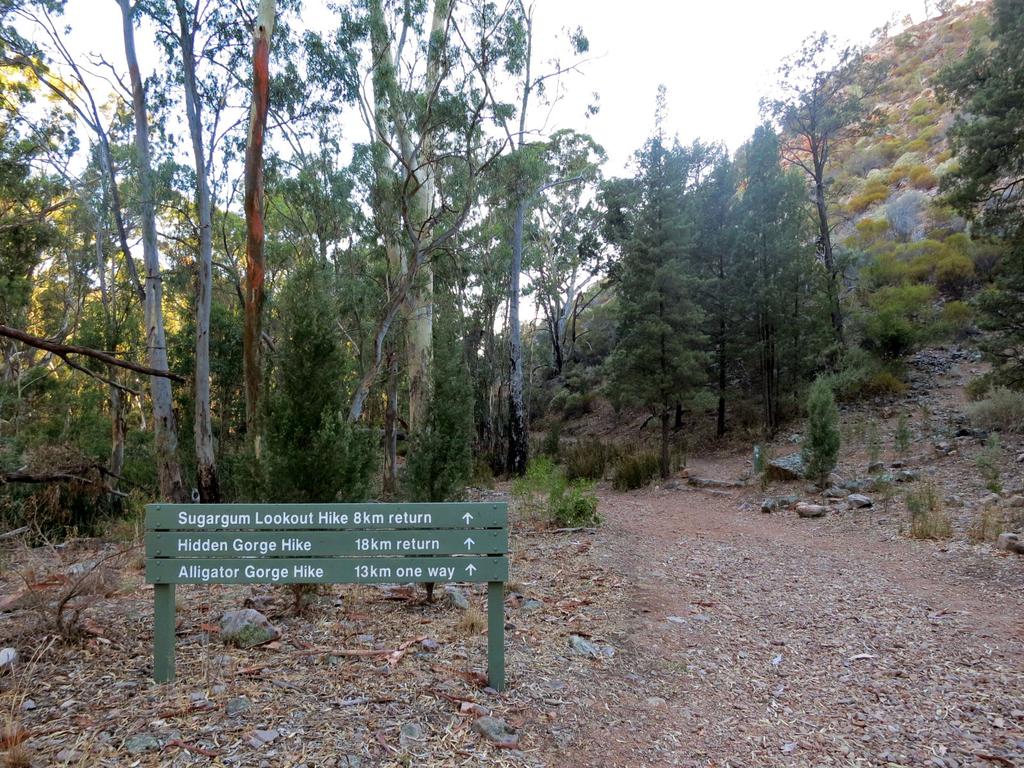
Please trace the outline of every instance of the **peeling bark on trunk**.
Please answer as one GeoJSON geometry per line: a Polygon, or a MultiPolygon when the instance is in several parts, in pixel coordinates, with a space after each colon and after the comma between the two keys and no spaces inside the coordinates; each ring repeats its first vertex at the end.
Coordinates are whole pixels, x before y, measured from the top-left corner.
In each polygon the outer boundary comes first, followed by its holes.
{"type": "Polygon", "coordinates": [[[212,208],[201,113],[201,107],[196,80],[194,43],[195,19],[190,20],[183,0],[176,0],[175,5],[178,15],[182,53],[186,114],[192,145],[197,182],[196,199],[199,223],[199,250],[197,267],[194,425],[198,491],[201,503],[216,503],[221,499],[216,469],[211,409],[209,343],[212,296],[212,208]]]}
{"type": "Polygon", "coordinates": [[[243,367],[244,371],[247,435],[258,459],[260,452],[260,409],[262,316],[264,301],[265,263],[264,247],[265,235],[263,214],[264,200],[264,179],[263,152],[269,105],[269,66],[270,44],[276,17],[276,0],[261,0],[253,37],[253,73],[252,96],[249,130],[245,159],[245,184],[244,205],[246,224],[246,271],[244,297],[243,367]]]}
{"type": "MultiPolygon", "coordinates": [[[[131,80],[140,194],[140,209],[145,270],[145,299],[144,312],[148,367],[166,371],[168,367],[164,321],[162,313],[162,282],[159,258],[149,140],[148,117],[144,89],[135,49],[132,6],[130,0],[119,0],[126,58],[131,80]]],[[[152,405],[154,437],[157,471],[161,497],[169,502],[183,502],[187,500],[179,463],[177,430],[172,404],[171,383],[166,377],[150,376],[149,381],[152,405]]]]}

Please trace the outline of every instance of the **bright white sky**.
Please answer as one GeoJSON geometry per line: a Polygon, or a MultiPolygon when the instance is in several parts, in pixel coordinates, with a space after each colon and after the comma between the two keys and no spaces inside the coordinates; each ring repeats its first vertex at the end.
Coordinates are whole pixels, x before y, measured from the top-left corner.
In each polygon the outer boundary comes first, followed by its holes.
{"type": "MultiPolygon", "coordinates": [[[[591,133],[610,155],[606,175],[621,174],[631,156],[651,132],[656,88],[662,82],[668,88],[669,126],[685,143],[696,138],[724,141],[733,151],[748,137],[759,122],[758,99],[771,88],[779,61],[796,50],[806,36],[825,29],[851,42],[867,43],[872,31],[891,19],[898,22],[909,13],[916,24],[926,18],[927,0],[604,0],[536,0],[539,59],[566,53],[564,43],[554,44],[561,28],[581,26],[591,43],[590,61],[565,80],[567,95],[553,114],[547,128],[571,127],[591,133]],[[600,114],[588,120],[584,112],[596,90],[600,98],[600,114]]],[[[101,52],[119,67],[124,63],[119,11],[114,0],[70,0],[65,20],[72,27],[75,50],[101,52]]],[[[141,33],[138,41],[144,74],[158,64],[158,56],[141,33]]],[[[309,24],[334,25],[330,15],[310,12],[305,21],[309,24]]],[[[307,0],[307,6],[319,6],[324,0],[307,0]]]]}

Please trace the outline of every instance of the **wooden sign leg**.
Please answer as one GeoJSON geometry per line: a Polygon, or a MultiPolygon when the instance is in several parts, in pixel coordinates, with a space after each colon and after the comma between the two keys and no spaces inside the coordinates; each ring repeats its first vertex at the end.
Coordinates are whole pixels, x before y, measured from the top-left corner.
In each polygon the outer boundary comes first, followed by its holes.
{"type": "Polygon", "coordinates": [[[504,627],[505,623],[504,602],[504,582],[488,582],[488,681],[491,688],[500,691],[505,689],[504,627]]]}
{"type": "Polygon", "coordinates": [[[154,589],[154,634],[153,647],[154,651],[153,678],[160,683],[171,682],[175,677],[175,586],[171,584],[155,584],[154,589]]]}

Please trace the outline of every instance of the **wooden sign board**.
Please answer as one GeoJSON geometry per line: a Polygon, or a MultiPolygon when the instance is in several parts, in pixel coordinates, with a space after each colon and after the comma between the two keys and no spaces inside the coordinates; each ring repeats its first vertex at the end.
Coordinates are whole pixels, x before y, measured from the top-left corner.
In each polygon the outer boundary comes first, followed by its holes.
{"type": "Polygon", "coordinates": [[[146,580],[154,585],[154,678],[161,683],[174,679],[175,584],[249,584],[441,582],[488,582],[488,671],[491,688],[504,689],[504,584],[508,579],[508,509],[505,503],[365,504],[148,504],[145,521],[146,580]]]}

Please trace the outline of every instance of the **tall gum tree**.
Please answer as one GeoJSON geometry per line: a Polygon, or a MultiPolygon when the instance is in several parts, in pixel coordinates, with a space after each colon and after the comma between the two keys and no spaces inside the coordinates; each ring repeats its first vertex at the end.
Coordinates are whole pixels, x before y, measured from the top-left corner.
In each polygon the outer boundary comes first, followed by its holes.
{"type": "MultiPolygon", "coordinates": [[[[150,367],[162,370],[169,369],[162,302],[163,292],[156,223],[156,209],[149,135],[149,117],[144,86],[136,52],[134,28],[136,6],[128,0],[118,0],[122,16],[122,28],[126,60],[130,77],[135,133],[135,145],[140,193],[140,209],[145,277],[145,298],[144,315],[146,330],[147,361],[150,367]]],[[[163,377],[149,376],[157,472],[161,496],[170,502],[182,502],[188,498],[182,478],[178,449],[178,441],[170,380],[163,377]]]]}
{"type": "Polygon", "coordinates": [[[269,111],[270,89],[270,49],[277,12],[276,0],[261,0],[253,30],[252,61],[253,76],[249,126],[244,168],[244,209],[246,224],[246,257],[244,291],[243,363],[246,405],[246,431],[258,458],[260,454],[259,414],[260,410],[260,388],[262,376],[261,353],[263,310],[265,290],[266,261],[264,251],[265,237],[264,214],[264,144],[269,111]]]}
{"type": "Polygon", "coordinates": [[[806,174],[812,187],[818,236],[818,252],[827,274],[826,286],[831,323],[836,340],[843,348],[846,344],[845,327],[842,305],[842,268],[834,251],[827,175],[835,150],[867,132],[880,115],[869,107],[869,101],[885,74],[885,63],[867,63],[862,49],[855,47],[838,47],[830,35],[823,33],[806,39],[800,51],[783,63],[779,69],[778,96],[761,100],[762,113],[776,121],[781,130],[783,158],[806,174]]]}

